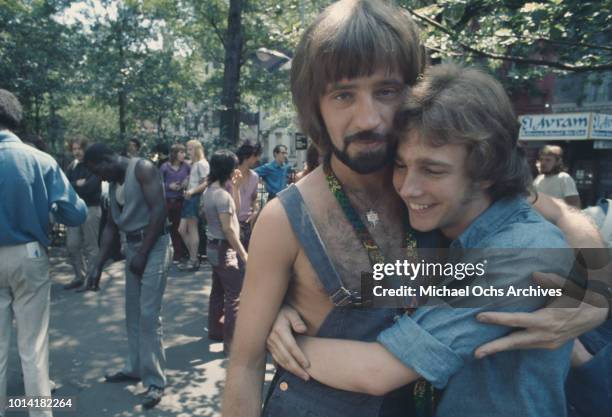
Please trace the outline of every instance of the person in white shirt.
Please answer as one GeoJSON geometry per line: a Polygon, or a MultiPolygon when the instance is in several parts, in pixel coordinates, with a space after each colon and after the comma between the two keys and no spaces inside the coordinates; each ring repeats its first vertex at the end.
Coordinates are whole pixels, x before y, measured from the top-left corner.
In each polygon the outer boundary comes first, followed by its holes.
{"type": "Polygon", "coordinates": [[[552,145],[546,145],[540,151],[539,155],[540,169],[540,173],[534,181],[533,185],[538,192],[562,199],[568,204],[577,208],[581,208],[581,203],[579,194],[574,180],[568,173],[564,172],[563,165],[563,151],[561,147],[552,145]]]}

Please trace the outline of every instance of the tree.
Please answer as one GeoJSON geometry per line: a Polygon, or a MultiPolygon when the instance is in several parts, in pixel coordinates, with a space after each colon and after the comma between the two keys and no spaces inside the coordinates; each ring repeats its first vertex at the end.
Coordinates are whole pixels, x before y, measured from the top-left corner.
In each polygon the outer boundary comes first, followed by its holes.
{"type": "Polygon", "coordinates": [[[57,14],[66,6],[66,2],[58,1],[37,1],[1,0],[0,5],[0,79],[0,86],[15,93],[23,104],[25,120],[24,130],[44,137],[52,149],[57,146],[60,134],[60,122],[57,110],[68,101],[71,93],[76,87],[70,75],[78,68],[82,50],[81,45],[82,37],[78,27],[66,27],[55,20],[57,14]]]}
{"type": "Polygon", "coordinates": [[[411,1],[405,0],[404,4],[423,29],[424,40],[435,58],[450,58],[460,56],[469,62],[486,60],[491,66],[499,66],[501,62],[507,62],[527,68],[544,67],[549,70],[568,72],[612,71],[612,49],[609,45],[612,37],[612,18],[609,12],[612,7],[612,1],[548,0],[531,1],[513,0],[502,2],[494,0],[466,0],[411,1]]]}

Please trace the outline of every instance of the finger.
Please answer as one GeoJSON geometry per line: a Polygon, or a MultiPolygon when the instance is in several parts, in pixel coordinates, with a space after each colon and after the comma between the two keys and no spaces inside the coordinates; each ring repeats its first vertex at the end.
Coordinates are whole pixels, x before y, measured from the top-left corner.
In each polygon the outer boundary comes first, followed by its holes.
{"type": "Polygon", "coordinates": [[[302,319],[297,311],[290,309],[286,309],[285,313],[286,317],[289,321],[293,330],[297,333],[304,333],[307,329],[306,325],[302,319]]]}
{"type": "Polygon", "coordinates": [[[306,381],[311,377],[309,375],[306,371],[296,360],[292,355],[285,347],[282,343],[276,343],[275,339],[270,338],[268,340],[268,349],[272,355],[274,360],[282,367],[286,370],[299,377],[306,381]]]}
{"type": "Polygon", "coordinates": [[[274,347],[278,346],[280,351],[291,356],[291,360],[296,360],[301,368],[307,368],[311,365],[305,355],[299,347],[293,334],[287,326],[284,320],[276,323],[273,330],[268,337],[268,343],[274,347]]]}
{"type": "Polygon", "coordinates": [[[511,350],[540,348],[544,346],[541,335],[535,332],[522,331],[518,331],[501,338],[496,339],[483,345],[476,349],[475,356],[477,359],[481,359],[485,357],[499,352],[511,350]]]}
{"type": "Polygon", "coordinates": [[[500,312],[487,312],[481,313],[476,316],[477,320],[483,323],[499,325],[511,327],[530,328],[546,328],[548,324],[548,319],[539,311],[546,311],[544,310],[539,310],[538,312],[530,313],[524,313],[518,312],[514,313],[500,312]]]}
{"type": "Polygon", "coordinates": [[[570,279],[564,278],[556,274],[548,273],[534,272],[532,275],[534,282],[543,287],[550,289],[562,289],[565,296],[570,297],[576,300],[583,300],[585,295],[585,290],[573,283],[570,279]]]}

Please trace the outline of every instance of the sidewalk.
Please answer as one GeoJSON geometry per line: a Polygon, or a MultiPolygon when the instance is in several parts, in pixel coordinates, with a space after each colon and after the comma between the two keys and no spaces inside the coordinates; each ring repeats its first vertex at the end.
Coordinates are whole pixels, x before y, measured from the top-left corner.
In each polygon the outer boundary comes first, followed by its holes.
{"type": "MultiPolygon", "coordinates": [[[[54,410],[54,416],[92,417],[105,416],[125,417],[145,415],[150,416],[172,416],[181,417],[196,416],[219,417],[227,361],[222,352],[222,343],[210,342],[205,336],[211,280],[211,268],[204,263],[197,273],[182,273],[173,266],[168,280],[163,309],[164,340],[166,349],[168,385],[161,403],[155,408],[145,412],[140,404],[145,390],[141,384],[104,384],[104,374],[120,370],[127,351],[127,345],[124,321],[124,287],[123,262],[117,262],[108,267],[102,277],[100,291],[83,293],[62,290],[62,285],[72,280],[72,269],[66,261],[64,248],[53,248],[51,252],[51,275],[53,283],[51,290],[50,357],[50,375],[57,385],[54,397],[76,397],[76,412],[54,410]]],[[[24,395],[15,337],[13,333],[8,373],[8,396],[24,395]]],[[[26,417],[26,412],[8,412],[6,417],[26,417]]],[[[273,371],[269,364],[265,379],[270,381],[273,371]]]]}

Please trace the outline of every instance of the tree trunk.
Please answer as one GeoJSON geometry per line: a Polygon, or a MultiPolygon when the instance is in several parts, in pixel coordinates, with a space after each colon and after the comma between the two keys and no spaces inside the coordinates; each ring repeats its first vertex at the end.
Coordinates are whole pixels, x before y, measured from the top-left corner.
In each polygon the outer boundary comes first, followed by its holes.
{"type": "MultiPolygon", "coordinates": [[[[126,146],[126,114],[127,98],[124,74],[120,72],[119,77],[119,90],[118,95],[119,117],[119,129],[120,143],[126,146]]],[[[118,44],[118,49],[121,69],[125,68],[125,61],[123,39],[123,34],[120,28],[117,34],[118,44]]]]}
{"type": "Polygon", "coordinates": [[[240,105],[240,95],[239,86],[243,32],[241,22],[241,15],[243,4],[246,0],[230,0],[227,31],[225,38],[225,50],[224,73],[222,95],[222,102],[223,108],[221,112],[220,125],[221,141],[229,145],[234,145],[238,143],[239,137],[240,105]]]}

